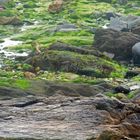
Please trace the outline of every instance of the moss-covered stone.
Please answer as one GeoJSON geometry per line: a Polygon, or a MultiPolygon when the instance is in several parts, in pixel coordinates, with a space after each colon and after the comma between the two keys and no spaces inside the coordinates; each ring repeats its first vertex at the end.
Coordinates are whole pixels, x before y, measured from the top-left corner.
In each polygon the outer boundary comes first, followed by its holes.
{"type": "MultiPolygon", "coordinates": [[[[123,67],[119,66],[120,65],[116,63],[106,59],[103,57],[98,57],[92,54],[81,54],[77,52],[67,51],[62,51],[64,50],[59,51],[55,50],[44,50],[41,54],[37,55],[36,54],[28,58],[25,62],[31,64],[34,68],[37,67],[41,67],[39,68],[43,70],[58,71],[71,72],[76,73],[82,75],[84,75],[96,77],[110,77],[112,73],[122,70],[123,67]]],[[[120,76],[122,75],[119,72],[120,76]]]]}

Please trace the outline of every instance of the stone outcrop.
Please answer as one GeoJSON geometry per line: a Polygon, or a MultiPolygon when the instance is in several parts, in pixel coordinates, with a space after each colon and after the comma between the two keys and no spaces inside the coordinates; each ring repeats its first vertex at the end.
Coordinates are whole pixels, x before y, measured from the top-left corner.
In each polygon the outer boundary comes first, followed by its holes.
{"type": "Polygon", "coordinates": [[[24,91],[14,88],[4,87],[0,87],[0,99],[14,98],[27,96],[29,94],[24,91]]]}
{"type": "Polygon", "coordinates": [[[31,64],[34,67],[38,67],[43,70],[60,71],[68,72],[72,72],[77,74],[90,76],[101,77],[109,77],[110,73],[115,71],[118,69],[114,69],[113,65],[111,65],[112,61],[100,52],[94,49],[84,49],[76,47],[73,47],[67,44],[60,43],[56,43],[52,45],[46,50],[42,50],[42,53],[37,55],[35,54],[31,55],[23,62],[31,64]]]}
{"type": "Polygon", "coordinates": [[[0,87],[0,99],[9,99],[13,98],[24,97],[28,95],[32,95],[36,96],[37,95],[41,96],[44,95],[48,97],[49,96],[54,96],[57,94],[63,95],[66,96],[76,97],[83,96],[88,97],[92,96],[92,97],[100,93],[108,92],[112,90],[112,87],[107,84],[108,83],[101,82],[103,85],[92,85],[84,84],[66,83],[48,82],[44,80],[28,80],[29,87],[25,90],[21,90],[16,88],[6,87],[0,87]],[[105,84],[105,87],[104,85],[105,84]]]}
{"type": "MultiPolygon", "coordinates": [[[[132,102],[128,100],[122,102],[116,99],[111,99],[106,97],[102,94],[97,94],[89,97],[81,96],[69,96],[74,93],[70,90],[70,94],[66,96],[58,92],[49,96],[39,94],[33,95],[30,94],[19,97],[13,97],[9,99],[0,100],[0,134],[0,138],[6,140],[12,139],[16,140],[21,139],[34,139],[43,140],[41,139],[50,140],[58,139],[63,140],[118,140],[122,139],[129,140],[135,140],[140,137],[140,107],[139,96],[132,100],[132,102]]],[[[52,87],[50,88],[54,91],[59,88],[52,87]]],[[[64,90],[62,84],[59,90],[64,90]]],[[[84,90],[79,92],[84,94],[85,90],[84,90]]],[[[70,85],[66,85],[65,89],[70,85]]],[[[83,85],[79,86],[84,88],[83,85]]]]}
{"type": "Polygon", "coordinates": [[[57,42],[51,45],[50,46],[48,49],[51,50],[66,51],[75,52],[76,53],[83,54],[87,55],[85,54],[90,55],[94,55],[98,57],[105,57],[105,55],[102,55],[104,54],[99,51],[95,49],[90,49],[82,48],[78,47],[63,43],[64,42],[57,42]]]}
{"type": "Polygon", "coordinates": [[[95,34],[95,38],[94,47],[101,51],[102,52],[106,52],[114,54],[114,59],[117,60],[125,60],[123,61],[131,60],[132,58],[132,49],[133,45],[140,41],[140,36],[132,33],[130,32],[122,32],[111,29],[98,29],[95,34]]]}

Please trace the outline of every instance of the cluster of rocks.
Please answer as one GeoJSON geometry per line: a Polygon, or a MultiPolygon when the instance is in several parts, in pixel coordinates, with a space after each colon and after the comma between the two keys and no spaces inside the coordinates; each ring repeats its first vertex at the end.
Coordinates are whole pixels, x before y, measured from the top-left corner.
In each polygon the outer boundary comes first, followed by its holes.
{"type": "Polygon", "coordinates": [[[96,48],[102,52],[114,53],[114,59],[117,60],[130,61],[132,58],[132,48],[136,43],[140,42],[140,36],[131,32],[125,32],[117,31],[113,29],[100,29],[95,32],[95,35],[94,40],[95,38],[94,47],[96,48]]]}
{"type": "MultiPolygon", "coordinates": [[[[140,56],[140,16],[128,15],[121,15],[120,13],[116,13],[112,11],[109,11],[104,14],[104,18],[105,18],[110,21],[102,27],[105,29],[99,29],[95,31],[95,42],[93,46],[97,48],[99,51],[103,52],[114,59],[118,61],[125,61],[125,63],[129,63],[133,61],[134,64],[136,65],[140,65],[140,60],[139,62],[140,56]]],[[[122,5],[123,3],[134,10],[136,5],[128,3],[128,0],[118,0],[114,2],[122,5]]],[[[106,2],[111,3],[115,1],[110,0],[97,0],[101,2],[106,2]]]]}
{"type": "Polygon", "coordinates": [[[132,58],[135,65],[139,65],[140,63],[139,58],[140,60],[140,35],[136,34],[132,32],[124,32],[112,29],[97,29],[95,33],[94,39],[94,43],[92,48],[82,48],[65,44],[61,42],[57,42],[53,44],[46,50],[41,50],[42,53],[41,53],[37,55],[33,53],[30,55],[28,57],[24,62],[30,64],[34,67],[38,67],[43,70],[52,70],[59,71],[72,72],[89,76],[102,77],[102,72],[107,78],[111,72],[115,71],[115,69],[110,65],[106,62],[105,64],[104,60],[111,61],[113,61],[110,59],[113,59],[119,61],[119,62],[128,64],[132,63],[132,58]],[[97,63],[97,58],[101,62],[97,63]],[[98,70],[98,69],[102,70],[101,73],[98,70]],[[84,58],[85,56],[86,55],[89,57],[84,58]]]}
{"type": "Polygon", "coordinates": [[[136,30],[134,29],[140,26],[140,17],[138,16],[134,16],[130,15],[126,16],[120,16],[116,15],[116,16],[113,17],[113,15],[110,19],[110,23],[108,27],[109,28],[120,31],[129,31],[136,30]]]}
{"type": "Polygon", "coordinates": [[[107,12],[106,15],[107,19],[111,20],[108,22],[110,22],[108,26],[106,26],[106,29],[100,29],[96,30],[95,35],[95,41],[93,46],[102,52],[103,52],[114,57],[112,58],[119,61],[124,61],[128,63],[130,63],[132,60],[133,58],[133,62],[135,65],[139,65],[140,63],[139,58],[140,60],[140,35],[139,31],[140,25],[140,17],[138,16],[131,16],[133,15],[124,16],[117,14],[109,12],[107,12]]]}

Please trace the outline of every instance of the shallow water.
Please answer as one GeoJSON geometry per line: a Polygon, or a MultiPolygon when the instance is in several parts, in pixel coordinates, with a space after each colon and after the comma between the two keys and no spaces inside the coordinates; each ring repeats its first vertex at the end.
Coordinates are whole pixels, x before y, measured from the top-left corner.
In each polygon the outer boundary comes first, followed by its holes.
{"type": "MultiPolygon", "coordinates": [[[[10,47],[20,45],[24,42],[20,41],[18,41],[10,39],[13,37],[11,36],[12,37],[8,37],[4,39],[3,38],[4,42],[0,43],[0,54],[6,55],[4,56],[6,57],[10,57],[8,56],[12,57],[13,55],[13,57],[20,56],[25,56],[29,55],[25,52],[21,53],[11,52],[13,51],[4,50],[8,47],[10,47]]],[[[38,21],[34,21],[33,25],[28,25],[25,23],[20,29],[20,31],[24,32],[25,31],[31,28],[33,28],[38,25],[39,22],[38,21]]]]}
{"type": "Polygon", "coordinates": [[[26,23],[22,26],[20,30],[22,31],[22,32],[27,30],[33,28],[39,24],[39,22],[38,21],[34,21],[33,25],[27,25],[26,23]]]}
{"type": "MultiPolygon", "coordinates": [[[[3,64],[4,66],[3,61],[5,58],[11,59],[15,59],[17,57],[24,57],[28,56],[28,53],[26,52],[19,53],[15,51],[10,50],[6,49],[13,46],[17,46],[23,44],[23,43],[22,41],[12,40],[11,38],[15,36],[14,35],[4,38],[2,43],[0,43],[0,68],[3,64]]],[[[29,25],[25,23],[24,25],[20,27],[20,32],[22,32],[27,31],[27,30],[35,27],[39,25],[37,24],[41,23],[37,21],[34,21],[32,25],[29,25]]]]}
{"type": "Polygon", "coordinates": [[[5,48],[10,46],[14,46],[22,44],[22,41],[16,41],[10,39],[10,38],[6,38],[2,40],[4,40],[4,42],[0,43],[0,50],[4,49],[5,48]]]}
{"type": "Polygon", "coordinates": [[[20,45],[24,42],[20,41],[11,40],[10,38],[6,38],[2,40],[4,40],[4,42],[0,43],[0,66],[1,68],[3,64],[4,66],[3,61],[3,59],[7,58],[12,59],[16,58],[14,57],[20,57],[18,56],[23,57],[28,56],[28,53],[25,52],[21,53],[13,52],[9,50],[6,50],[7,47],[10,47],[20,45]]]}
{"type": "Polygon", "coordinates": [[[131,92],[133,90],[140,89],[140,85],[134,85],[130,87],[131,92]]]}
{"type": "Polygon", "coordinates": [[[109,23],[107,23],[101,27],[104,29],[108,29],[109,23]]]}

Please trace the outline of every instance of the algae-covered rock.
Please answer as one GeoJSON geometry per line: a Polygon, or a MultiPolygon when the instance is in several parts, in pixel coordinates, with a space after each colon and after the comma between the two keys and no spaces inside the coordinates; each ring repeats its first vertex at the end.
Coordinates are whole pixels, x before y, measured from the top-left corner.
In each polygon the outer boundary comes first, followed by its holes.
{"type": "Polygon", "coordinates": [[[0,16],[0,25],[22,25],[23,24],[21,20],[17,17],[6,17],[2,16],[1,18],[0,16]]]}
{"type": "Polygon", "coordinates": [[[57,43],[54,43],[51,45],[50,46],[48,49],[51,50],[66,51],[74,52],[77,53],[87,55],[85,54],[90,55],[94,55],[98,57],[104,57],[106,56],[102,54],[104,53],[102,53],[96,49],[90,48],[92,49],[87,48],[83,48],[70,45],[71,44],[66,44],[62,42],[55,42],[57,43]]]}
{"type": "Polygon", "coordinates": [[[79,49],[75,47],[72,50],[72,47],[68,47],[67,50],[69,51],[66,51],[66,47],[61,46],[58,46],[58,50],[55,50],[56,47],[51,47],[52,50],[44,50],[41,54],[30,56],[32,57],[27,58],[24,62],[31,64],[34,67],[40,67],[40,69],[44,70],[59,71],[70,72],[77,73],[77,74],[90,76],[97,77],[109,77],[112,72],[114,72],[118,71],[120,66],[117,64],[108,59],[103,55],[102,56],[104,57],[99,57],[97,56],[102,54],[101,53],[97,51],[93,50],[83,49],[79,49]]]}

